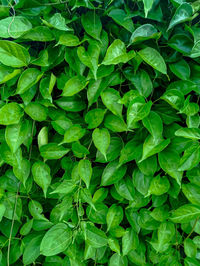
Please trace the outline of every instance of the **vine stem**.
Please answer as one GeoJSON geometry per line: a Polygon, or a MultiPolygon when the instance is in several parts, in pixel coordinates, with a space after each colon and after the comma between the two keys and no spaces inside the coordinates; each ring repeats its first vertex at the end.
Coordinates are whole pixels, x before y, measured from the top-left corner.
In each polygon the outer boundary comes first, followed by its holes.
{"type": "Polygon", "coordinates": [[[185,240],[189,238],[193,232],[199,219],[199,216],[195,221],[195,222],[192,228],[190,233],[189,233],[185,239],[185,240]]]}
{"type": "MultiPolygon", "coordinates": [[[[21,184],[21,182],[19,182],[16,194],[14,208],[12,217],[12,221],[10,231],[8,243],[7,256],[7,266],[10,266],[10,250],[11,246],[12,236],[15,220],[15,216],[17,208],[17,203],[19,195],[20,188],[21,184]]],[[[35,125],[35,121],[33,121],[31,136],[32,138],[33,136],[35,125]]],[[[32,152],[32,144],[31,144],[29,152],[29,156],[28,160],[30,161],[32,152]]]]}

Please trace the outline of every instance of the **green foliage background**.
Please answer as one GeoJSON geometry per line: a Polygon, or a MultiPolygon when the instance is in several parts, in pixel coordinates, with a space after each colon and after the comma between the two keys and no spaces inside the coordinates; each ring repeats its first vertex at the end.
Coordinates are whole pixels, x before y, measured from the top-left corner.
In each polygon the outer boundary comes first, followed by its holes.
{"type": "Polygon", "coordinates": [[[168,265],[172,266],[185,265],[189,266],[200,265],[200,147],[199,143],[200,135],[199,99],[200,91],[200,32],[199,19],[200,1],[180,0],[70,0],[61,2],[57,0],[1,0],[0,11],[0,162],[0,265],[57,265],[77,266],[86,265],[108,265],[112,266],[131,265],[168,265]]]}

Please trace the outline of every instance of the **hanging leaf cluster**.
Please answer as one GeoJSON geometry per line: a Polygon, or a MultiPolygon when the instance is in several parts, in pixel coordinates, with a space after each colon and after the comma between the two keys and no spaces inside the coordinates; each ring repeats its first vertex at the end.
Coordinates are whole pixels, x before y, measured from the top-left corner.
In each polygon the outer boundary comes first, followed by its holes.
{"type": "Polygon", "coordinates": [[[42,0],[0,0],[0,208],[0,266],[15,265],[73,266],[96,265],[122,266],[135,265],[158,265],[189,266],[200,265],[200,123],[199,108],[200,86],[200,29],[199,22],[200,0],[187,0],[42,0]]]}

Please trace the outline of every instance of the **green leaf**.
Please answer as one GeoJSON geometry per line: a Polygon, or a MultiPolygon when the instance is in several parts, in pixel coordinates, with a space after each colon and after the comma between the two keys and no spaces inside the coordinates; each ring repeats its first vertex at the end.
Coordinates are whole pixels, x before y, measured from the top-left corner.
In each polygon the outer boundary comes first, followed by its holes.
{"type": "Polygon", "coordinates": [[[99,108],[95,108],[97,109],[93,109],[88,112],[85,117],[85,121],[88,125],[88,129],[92,129],[98,127],[102,122],[104,118],[104,116],[106,112],[107,111],[99,108]]]}
{"type": "Polygon", "coordinates": [[[76,36],[70,33],[65,33],[61,35],[60,35],[58,43],[58,45],[63,45],[68,47],[72,47],[77,46],[80,44],[79,38],[76,36]]]}
{"type": "Polygon", "coordinates": [[[72,233],[71,229],[65,224],[63,223],[59,223],[55,225],[50,229],[48,230],[43,238],[41,243],[40,246],[40,251],[42,255],[47,256],[53,256],[62,252],[66,250],[69,245],[71,244],[72,240],[72,233]]]}
{"type": "Polygon", "coordinates": [[[133,139],[126,143],[126,144],[122,150],[120,155],[119,162],[120,165],[124,164],[133,160],[137,160],[141,157],[142,153],[142,143],[139,143],[138,140],[133,139]]]}
{"type": "Polygon", "coordinates": [[[22,94],[24,93],[34,85],[40,80],[43,74],[37,69],[35,68],[28,68],[22,73],[18,81],[17,87],[16,94],[22,94]]]}
{"type": "Polygon", "coordinates": [[[116,227],[120,224],[123,219],[123,210],[121,206],[116,206],[118,205],[114,204],[109,208],[106,219],[107,225],[107,231],[116,227]]]}
{"type": "Polygon", "coordinates": [[[157,30],[153,25],[149,24],[145,24],[140,26],[132,33],[130,40],[130,44],[144,41],[150,39],[156,38],[158,35],[157,30]]]}
{"type": "Polygon", "coordinates": [[[167,74],[167,68],[165,62],[163,58],[158,51],[153,48],[150,47],[146,47],[138,52],[138,53],[145,62],[155,69],[164,74],[167,74]]]}
{"type": "Polygon", "coordinates": [[[200,139],[200,129],[196,128],[182,128],[178,129],[175,133],[176,136],[187,138],[195,140],[198,139],[200,139]]]}
{"type": "Polygon", "coordinates": [[[138,72],[133,71],[132,67],[129,67],[125,69],[124,74],[127,79],[131,81],[131,82],[135,87],[139,93],[138,95],[137,95],[136,91],[130,91],[126,94],[124,95],[132,94],[129,100],[129,102],[133,100],[136,96],[139,96],[139,94],[144,97],[148,97],[152,92],[153,88],[153,85],[151,80],[150,77],[146,71],[142,69],[137,71],[138,72]]]}
{"type": "Polygon", "coordinates": [[[13,153],[15,153],[22,143],[27,139],[29,132],[29,128],[30,124],[28,120],[26,120],[24,121],[14,125],[10,125],[6,127],[5,136],[6,141],[9,147],[13,153]]]}
{"type": "Polygon", "coordinates": [[[78,93],[86,87],[87,83],[86,79],[84,77],[78,76],[74,76],[74,77],[70,79],[66,82],[64,87],[63,89],[62,96],[72,96],[78,93]]]}
{"type": "Polygon", "coordinates": [[[122,132],[127,131],[127,126],[123,119],[117,116],[110,114],[108,114],[105,118],[104,125],[105,127],[114,132],[122,132]]]}
{"type": "Polygon", "coordinates": [[[100,248],[107,245],[107,241],[108,242],[106,234],[101,230],[96,227],[91,223],[87,222],[82,222],[81,225],[85,238],[85,239],[87,243],[95,248],[100,248]]]}
{"type": "Polygon", "coordinates": [[[39,148],[44,145],[48,144],[48,129],[47,127],[43,127],[40,131],[38,135],[38,146],[39,148]]]}
{"type": "Polygon", "coordinates": [[[122,238],[122,250],[123,256],[125,256],[132,250],[138,249],[137,248],[139,244],[138,236],[137,235],[135,231],[134,233],[134,230],[130,228],[129,227],[126,231],[126,232],[122,238]]]}
{"type": "Polygon", "coordinates": [[[190,20],[191,16],[193,15],[193,11],[192,6],[188,3],[184,3],[178,7],[170,22],[168,29],[169,30],[178,24],[185,22],[189,20],[190,20]]]}
{"type": "Polygon", "coordinates": [[[81,62],[85,65],[90,68],[93,74],[95,79],[97,79],[98,60],[99,59],[100,51],[100,46],[95,43],[91,43],[88,47],[87,52],[84,47],[78,47],[77,52],[79,58],[81,62]]]}
{"type": "Polygon", "coordinates": [[[181,171],[190,170],[194,167],[197,166],[200,161],[200,146],[198,142],[193,142],[192,145],[185,150],[182,158],[181,158],[178,170],[181,171]]]}
{"type": "Polygon", "coordinates": [[[69,152],[69,149],[57,144],[58,143],[47,143],[49,144],[42,145],[40,148],[40,152],[41,156],[45,159],[51,159],[49,160],[55,159],[59,159],[61,158],[69,152]]]}
{"type": "Polygon", "coordinates": [[[45,196],[46,197],[47,190],[51,182],[51,180],[50,169],[48,165],[40,161],[34,163],[32,167],[32,172],[34,181],[42,188],[45,196]]]}
{"type": "Polygon", "coordinates": [[[23,67],[28,65],[30,61],[30,56],[27,50],[22,46],[14,42],[2,40],[0,40],[0,62],[4,64],[5,65],[20,68],[18,67],[23,67]]]}
{"type": "Polygon", "coordinates": [[[25,247],[25,249],[23,255],[23,263],[26,265],[33,263],[39,257],[40,253],[40,245],[43,235],[39,234],[34,237],[32,237],[25,247]]]}
{"type": "Polygon", "coordinates": [[[184,251],[187,257],[195,258],[197,254],[197,247],[193,241],[192,239],[188,238],[184,240],[184,251]]]}
{"type": "Polygon", "coordinates": [[[143,145],[143,154],[141,160],[138,162],[140,162],[150,157],[151,156],[160,152],[166,148],[170,142],[170,139],[165,139],[167,140],[161,139],[154,139],[150,134],[146,139],[143,145]]]}
{"type": "Polygon", "coordinates": [[[153,137],[156,139],[161,139],[162,137],[163,129],[163,125],[162,121],[160,117],[156,112],[150,111],[150,112],[147,117],[143,118],[142,120],[143,124],[152,136],[153,137]]]}
{"type": "Polygon", "coordinates": [[[162,151],[158,154],[158,157],[159,163],[162,169],[168,174],[176,180],[179,185],[181,185],[182,175],[183,177],[183,172],[178,169],[179,163],[180,163],[180,159],[179,154],[175,151],[168,149],[166,149],[162,151]]]}
{"type": "Polygon", "coordinates": [[[70,31],[71,29],[67,26],[66,25],[65,18],[63,17],[62,16],[60,13],[55,13],[49,20],[48,22],[47,22],[43,20],[44,24],[47,24],[47,26],[52,27],[59,30],[64,31],[70,31]]]}
{"type": "Polygon", "coordinates": [[[190,68],[188,63],[183,59],[182,59],[179,61],[169,65],[171,71],[179,78],[184,80],[188,80],[190,77],[190,68]]]}
{"type": "Polygon", "coordinates": [[[87,188],[89,188],[90,182],[92,175],[92,169],[90,161],[87,159],[83,159],[79,161],[78,168],[79,175],[82,180],[83,180],[86,185],[87,188]]]}
{"type": "Polygon", "coordinates": [[[133,183],[129,177],[127,177],[125,178],[120,180],[116,183],[115,184],[116,191],[120,194],[119,195],[126,199],[130,201],[133,201],[134,199],[135,194],[135,190],[133,186],[133,183]]]}
{"type": "Polygon", "coordinates": [[[132,21],[127,15],[123,9],[112,9],[108,15],[118,24],[120,25],[127,30],[132,33],[134,29],[134,25],[132,21]]]}
{"type": "Polygon", "coordinates": [[[200,188],[197,186],[193,184],[189,183],[187,184],[183,184],[182,186],[182,190],[187,199],[193,204],[198,205],[200,200],[200,188]]]}
{"type": "Polygon", "coordinates": [[[107,160],[106,154],[110,144],[110,135],[108,130],[104,128],[101,129],[97,128],[93,131],[92,135],[92,139],[96,148],[103,154],[106,160],[107,160]]]}
{"type": "Polygon", "coordinates": [[[147,18],[148,14],[152,7],[154,2],[154,0],[143,0],[144,6],[145,18],[147,18]]]}
{"type": "Polygon", "coordinates": [[[127,114],[127,125],[129,129],[131,128],[135,128],[136,122],[140,121],[141,120],[147,116],[148,116],[149,113],[152,105],[152,102],[150,101],[146,103],[145,102],[144,98],[140,96],[138,96],[130,102],[128,107],[127,114]]]}
{"type": "Polygon", "coordinates": [[[76,141],[77,141],[82,138],[85,134],[86,130],[82,128],[79,124],[74,124],[76,125],[72,125],[70,128],[66,130],[64,136],[64,141],[62,142],[66,143],[70,143],[76,141]]]}
{"type": "Polygon", "coordinates": [[[110,162],[106,167],[103,172],[101,180],[101,185],[104,186],[108,186],[116,183],[123,178],[126,173],[127,167],[125,165],[118,167],[118,162],[116,161],[112,161],[114,162],[110,162]]]}
{"type": "Polygon", "coordinates": [[[160,175],[159,175],[155,177],[154,177],[151,182],[150,185],[148,193],[148,195],[152,195],[151,194],[159,196],[165,193],[169,190],[170,186],[170,184],[167,177],[163,176],[165,177],[160,177],[160,175]]]}
{"type": "Polygon", "coordinates": [[[135,55],[135,53],[133,50],[127,53],[126,51],[126,47],[124,43],[119,39],[116,39],[109,47],[107,50],[105,57],[102,63],[104,65],[110,65],[114,64],[115,65],[121,63],[125,63],[132,59],[135,55]]]}
{"type": "Polygon", "coordinates": [[[13,17],[11,16],[0,20],[0,37],[5,38],[18,38],[24,34],[26,32],[32,28],[32,25],[29,20],[22,16],[15,16],[13,17]]]}
{"type": "Polygon", "coordinates": [[[3,125],[11,125],[18,124],[21,118],[24,114],[23,110],[20,106],[20,105],[15,102],[10,102],[12,103],[5,104],[2,108],[1,106],[0,113],[0,124],[3,125]]]}
{"type": "Polygon", "coordinates": [[[87,33],[88,34],[95,39],[100,40],[100,36],[102,28],[101,20],[100,19],[98,15],[94,12],[87,12],[87,13],[82,15],[81,18],[81,22],[83,26],[83,27],[87,33]]]}
{"type": "Polygon", "coordinates": [[[183,205],[174,211],[173,212],[171,217],[170,220],[175,223],[187,223],[194,219],[195,219],[200,216],[200,208],[198,206],[191,204],[187,204],[183,205]]]}
{"type": "Polygon", "coordinates": [[[40,122],[46,120],[47,116],[47,109],[42,105],[36,102],[30,102],[25,108],[24,110],[26,114],[28,114],[32,119],[40,122]]]}
{"type": "Polygon", "coordinates": [[[168,103],[174,108],[177,110],[180,110],[184,103],[184,96],[182,92],[178,90],[174,89],[169,89],[171,90],[167,90],[161,97],[161,99],[165,100],[168,103]]]}
{"type": "Polygon", "coordinates": [[[33,41],[46,42],[54,40],[55,38],[52,32],[48,27],[44,26],[36,26],[23,35],[23,39],[25,39],[33,41]]]}
{"type": "Polygon", "coordinates": [[[122,111],[123,105],[117,102],[121,99],[120,96],[119,92],[114,89],[110,88],[108,88],[101,93],[101,97],[104,105],[115,115],[122,117],[122,111]]]}

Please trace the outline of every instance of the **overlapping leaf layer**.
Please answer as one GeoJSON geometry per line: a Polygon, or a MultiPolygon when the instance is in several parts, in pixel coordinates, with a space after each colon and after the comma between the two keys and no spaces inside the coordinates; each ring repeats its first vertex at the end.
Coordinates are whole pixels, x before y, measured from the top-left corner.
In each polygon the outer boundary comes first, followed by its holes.
{"type": "Polygon", "coordinates": [[[131,265],[188,266],[200,265],[200,143],[200,124],[199,107],[200,85],[200,32],[199,19],[200,1],[184,0],[72,0],[65,1],[55,0],[32,1],[26,0],[1,0],[0,11],[0,164],[0,266],[19,265],[69,266],[96,265],[125,266],[131,265]]]}

